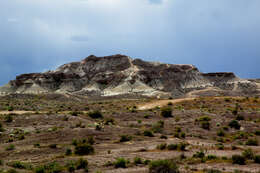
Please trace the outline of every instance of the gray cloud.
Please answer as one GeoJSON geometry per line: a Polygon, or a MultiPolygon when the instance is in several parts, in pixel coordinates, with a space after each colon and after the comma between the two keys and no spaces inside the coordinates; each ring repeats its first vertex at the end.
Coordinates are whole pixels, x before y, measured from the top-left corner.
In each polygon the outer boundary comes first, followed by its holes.
{"type": "Polygon", "coordinates": [[[1,9],[0,14],[0,63],[4,66],[0,70],[0,84],[6,83],[9,79],[14,79],[15,75],[22,73],[35,72],[40,72],[46,69],[52,69],[67,62],[79,60],[91,54],[101,56],[119,53],[148,60],[176,63],[183,63],[196,64],[203,72],[216,71],[233,71],[243,77],[259,77],[260,71],[257,66],[260,62],[260,51],[258,47],[260,43],[260,15],[259,11],[260,1],[256,0],[245,1],[241,0],[220,0],[216,1],[200,0],[166,0],[160,1],[144,0],[49,0],[13,0],[0,2],[1,9]]]}

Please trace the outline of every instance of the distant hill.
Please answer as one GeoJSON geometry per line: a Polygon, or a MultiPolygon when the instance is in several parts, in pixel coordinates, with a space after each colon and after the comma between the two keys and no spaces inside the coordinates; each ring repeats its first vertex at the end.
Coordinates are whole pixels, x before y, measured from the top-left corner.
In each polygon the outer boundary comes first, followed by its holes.
{"type": "Polygon", "coordinates": [[[0,94],[3,95],[18,93],[27,94],[54,93],[68,94],[88,96],[117,96],[128,95],[137,96],[178,97],[185,96],[208,95],[259,95],[260,91],[260,85],[259,80],[248,79],[241,79],[231,72],[211,73],[201,73],[194,65],[184,65],[168,64],[156,62],[149,62],[138,59],[133,59],[124,55],[116,55],[101,57],[97,57],[92,55],[79,62],[74,62],[62,65],[54,71],[50,71],[43,73],[38,73],[24,74],[17,76],[15,80],[11,80],[8,84],[0,87],[0,94]]]}

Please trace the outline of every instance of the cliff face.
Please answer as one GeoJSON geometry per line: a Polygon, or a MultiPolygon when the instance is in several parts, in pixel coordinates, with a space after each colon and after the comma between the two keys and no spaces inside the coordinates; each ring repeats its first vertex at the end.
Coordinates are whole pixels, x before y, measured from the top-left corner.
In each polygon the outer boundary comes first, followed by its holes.
{"type": "Polygon", "coordinates": [[[50,71],[43,73],[24,74],[17,76],[15,80],[10,81],[7,85],[0,87],[0,94],[21,93],[31,93],[35,94],[42,93],[67,93],[90,96],[109,96],[129,94],[132,95],[161,96],[180,96],[185,94],[190,91],[214,87],[223,90],[228,90],[232,91],[236,90],[243,91],[246,87],[251,91],[257,91],[258,87],[256,82],[240,79],[232,73],[212,73],[202,74],[194,65],[177,65],[152,62],[147,62],[140,59],[131,59],[130,57],[122,55],[117,55],[102,57],[97,57],[92,55],[79,62],[69,63],[61,66],[54,71],[50,71]]]}

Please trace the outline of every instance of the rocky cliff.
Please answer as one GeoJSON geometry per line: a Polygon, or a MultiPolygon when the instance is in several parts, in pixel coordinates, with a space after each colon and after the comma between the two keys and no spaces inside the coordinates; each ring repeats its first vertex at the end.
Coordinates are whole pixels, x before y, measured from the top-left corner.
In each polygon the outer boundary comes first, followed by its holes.
{"type": "Polygon", "coordinates": [[[0,93],[3,95],[14,93],[28,93],[32,94],[47,93],[60,93],[65,94],[67,93],[79,95],[94,96],[107,96],[124,95],[161,96],[182,96],[190,92],[200,90],[211,88],[220,91],[227,91],[241,93],[257,93],[259,90],[259,86],[256,81],[241,79],[236,76],[232,73],[201,73],[194,65],[181,65],[167,64],[155,62],[147,62],[140,59],[133,59],[124,55],[117,55],[102,57],[97,57],[92,55],[79,62],[74,62],[63,65],[55,70],[42,73],[23,74],[17,77],[4,86],[0,87],[0,93]]]}

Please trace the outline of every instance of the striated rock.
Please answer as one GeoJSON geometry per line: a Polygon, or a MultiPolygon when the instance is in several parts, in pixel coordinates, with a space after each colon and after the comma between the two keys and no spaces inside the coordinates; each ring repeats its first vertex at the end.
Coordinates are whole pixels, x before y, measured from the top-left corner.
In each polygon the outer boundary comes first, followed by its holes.
{"type": "Polygon", "coordinates": [[[235,74],[223,72],[224,73],[201,73],[194,65],[183,65],[165,64],[157,62],[149,62],[138,59],[133,59],[124,55],[116,55],[101,57],[91,55],[79,62],[74,62],[62,65],[54,71],[50,71],[43,73],[38,73],[24,74],[17,76],[15,80],[10,81],[7,85],[0,87],[0,92],[2,95],[16,93],[31,93],[35,94],[42,93],[67,93],[79,95],[94,96],[136,95],[143,96],[162,96],[166,97],[173,96],[181,96],[191,91],[213,87],[223,90],[225,90],[238,92],[259,91],[258,85],[256,82],[238,78],[235,74]]]}

